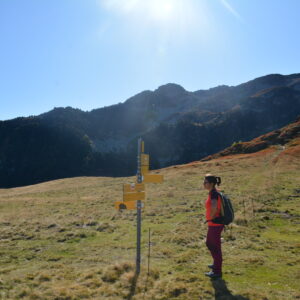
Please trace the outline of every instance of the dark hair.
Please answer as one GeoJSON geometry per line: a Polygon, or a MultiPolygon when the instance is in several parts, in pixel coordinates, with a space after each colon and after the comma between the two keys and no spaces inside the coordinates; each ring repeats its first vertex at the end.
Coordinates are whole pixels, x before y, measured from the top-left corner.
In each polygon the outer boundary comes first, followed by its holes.
{"type": "Polygon", "coordinates": [[[209,183],[213,183],[218,185],[218,187],[221,183],[221,177],[216,176],[209,174],[208,173],[205,177],[205,181],[206,179],[209,183]]]}

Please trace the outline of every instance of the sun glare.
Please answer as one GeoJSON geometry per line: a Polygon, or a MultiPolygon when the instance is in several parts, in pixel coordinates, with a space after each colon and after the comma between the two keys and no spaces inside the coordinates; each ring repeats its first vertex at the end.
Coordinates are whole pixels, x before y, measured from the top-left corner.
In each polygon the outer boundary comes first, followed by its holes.
{"type": "Polygon", "coordinates": [[[193,0],[100,0],[100,3],[106,8],[112,11],[120,13],[126,16],[135,17],[139,17],[145,21],[160,22],[167,23],[171,23],[175,21],[179,18],[190,18],[193,11],[192,6],[193,0]]]}
{"type": "Polygon", "coordinates": [[[158,45],[158,52],[161,56],[166,53],[167,45],[171,42],[182,42],[192,37],[203,41],[210,36],[212,25],[209,10],[205,1],[201,0],[98,0],[101,5],[101,7],[119,16],[124,22],[124,27],[134,33],[136,38],[140,37],[144,40],[147,35],[151,37],[156,36],[158,45]]]}
{"type": "Polygon", "coordinates": [[[152,1],[148,3],[148,10],[150,17],[157,20],[161,20],[161,21],[170,19],[175,16],[178,11],[175,10],[179,8],[176,5],[176,1],[172,0],[167,0],[163,1],[159,0],[152,0],[152,1]]]}

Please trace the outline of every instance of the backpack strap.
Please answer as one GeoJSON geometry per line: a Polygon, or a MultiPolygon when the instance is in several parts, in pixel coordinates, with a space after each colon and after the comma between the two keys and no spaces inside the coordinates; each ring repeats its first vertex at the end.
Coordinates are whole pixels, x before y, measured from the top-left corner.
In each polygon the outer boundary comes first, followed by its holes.
{"type": "Polygon", "coordinates": [[[224,216],[224,205],[223,194],[220,192],[217,193],[220,195],[221,199],[221,215],[224,216]]]}

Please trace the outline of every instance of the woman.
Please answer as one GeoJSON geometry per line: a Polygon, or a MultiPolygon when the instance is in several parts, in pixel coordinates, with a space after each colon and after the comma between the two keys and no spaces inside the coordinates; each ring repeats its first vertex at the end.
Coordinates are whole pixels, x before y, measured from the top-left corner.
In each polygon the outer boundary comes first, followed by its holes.
{"type": "Polygon", "coordinates": [[[217,190],[215,186],[221,184],[221,178],[214,176],[210,174],[207,174],[204,179],[204,188],[209,191],[207,199],[205,203],[206,211],[206,221],[208,224],[208,229],[206,241],[206,244],[211,253],[213,260],[213,264],[207,266],[213,270],[204,274],[211,278],[217,278],[222,277],[222,262],[221,239],[221,233],[224,228],[224,224],[217,224],[212,221],[215,217],[219,217],[221,213],[221,197],[217,190]]]}

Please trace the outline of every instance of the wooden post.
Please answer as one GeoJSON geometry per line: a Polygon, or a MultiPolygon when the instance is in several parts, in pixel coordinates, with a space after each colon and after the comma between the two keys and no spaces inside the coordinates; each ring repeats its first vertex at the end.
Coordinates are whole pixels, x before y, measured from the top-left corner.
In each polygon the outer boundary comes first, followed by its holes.
{"type": "Polygon", "coordinates": [[[251,197],[252,206],[253,216],[255,216],[255,212],[254,205],[253,198],[251,197]]]}
{"type": "Polygon", "coordinates": [[[244,213],[244,217],[246,220],[246,210],[245,201],[243,197],[243,199],[244,213]]]}

